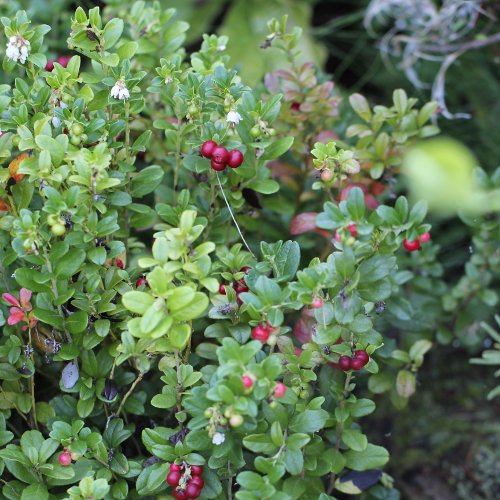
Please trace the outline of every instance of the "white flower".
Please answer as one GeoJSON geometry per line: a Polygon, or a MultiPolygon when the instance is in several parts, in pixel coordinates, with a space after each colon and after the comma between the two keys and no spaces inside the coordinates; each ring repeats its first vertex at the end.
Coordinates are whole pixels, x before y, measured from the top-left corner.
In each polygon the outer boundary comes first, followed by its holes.
{"type": "Polygon", "coordinates": [[[20,34],[16,36],[11,36],[7,44],[6,53],[6,57],[16,62],[18,61],[22,64],[25,63],[29,53],[30,42],[22,37],[20,34]]]}
{"type": "Polygon", "coordinates": [[[217,432],[216,432],[213,437],[212,439],[212,443],[216,445],[218,445],[222,444],[225,440],[225,434],[217,432]]]}
{"type": "Polygon", "coordinates": [[[242,117],[241,116],[238,112],[234,111],[229,111],[231,112],[228,112],[226,117],[226,121],[230,123],[237,124],[241,121],[242,117]]]}
{"type": "Polygon", "coordinates": [[[220,45],[218,45],[217,48],[218,51],[222,51],[226,50],[226,45],[222,44],[220,45]]]}
{"type": "Polygon", "coordinates": [[[129,90],[128,90],[124,81],[122,80],[118,80],[112,88],[111,91],[111,96],[117,99],[121,100],[128,99],[130,96],[129,90]]]}
{"type": "Polygon", "coordinates": [[[61,123],[60,119],[56,116],[54,115],[52,119],[52,125],[55,127],[59,127],[61,123]]]}

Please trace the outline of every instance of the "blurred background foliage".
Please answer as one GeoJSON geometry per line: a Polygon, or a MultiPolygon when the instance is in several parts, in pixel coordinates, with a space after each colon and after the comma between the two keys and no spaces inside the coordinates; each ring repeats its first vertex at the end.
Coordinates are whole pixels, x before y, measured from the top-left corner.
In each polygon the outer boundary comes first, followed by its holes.
{"type": "MultiPolygon", "coordinates": [[[[459,144],[444,141],[428,148],[422,154],[449,147],[452,154],[465,164],[461,178],[451,166],[451,174],[444,182],[448,213],[434,212],[432,237],[440,246],[435,260],[422,270],[422,281],[428,276],[437,277],[453,289],[445,301],[449,311],[456,312],[455,322],[444,326],[433,334],[440,346],[433,350],[419,380],[418,394],[402,412],[396,412],[387,398],[379,397],[379,421],[372,434],[385,433],[387,446],[398,459],[390,468],[403,499],[500,499],[499,441],[498,404],[485,398],[494,385],[491,367],[468,362],[493,344],[479,322],[494,323],[485,304],[495,306],[497,298],[490,295],[482,298],[481,270],[498,267],[499,241],[491,238],[498,226],[498,197],[484,200],[483,215],[458,214],[470,192],[466,185],[475,165],[483,168],[473,182],[482,189],[500,188],[500,175],[494,173],[500,159],[500,81],[499,77],[500,47],[499,43],[464,53],[448,71],[446,81],[446,102],[449,109],[472,114],[472,119],[438,120],[442,133],[469,147],[469,152],[459,144]],[[458,313],[468,308],[475,309],[474,320],[458,313]],[[487,209],[490,203],[497,206],[497,211],[487,209]]],[[[204,33],[217,33],[229,36],[227,51],[233,64],[239,67],[246,83],[258,86],[266,73],[283,65],[283,56],[275,49],[262,50],[269,19],[289,14],[288,26],[300,26],[304,31],[301,43],[302,61],[311,61],[333,80],[344,97],[359,91],[375,104],[389,104],[394,88],[403,88],[422,103],[430,99],[429,89],[416,89],[408,80],[397,59],[383,57],[379,49],[380,39],[387,27],[381,26],[380,38],[370,36],[363,23],[370,0],[159,0],[162,8],[176,7],[179,18],[191,24],[186,39],[190,52],[198,49],[204,33]]],[[[24,8],[35,23],[47,23],[53,27],[47,38],[49,59],[68,53],[66,42],[71,14],[78,5],[88,9],[96,5],[104,7],[108,16],[123,16],[132,1],[110,0],[105,2],[57,0],[0,0],[0,15],[8,16],[24,8]]],[[[426,303],[429,317],[417,319],[432,324],[441,309],[434,305],[441,300],[442,288],[432,290],[418,288],[412,300],[426,303]]],[[[482,1],[489,14],[488,29],[499,32],[500,1],[482,1]]],[[[431,81],[439,66],[433,61],[422,61],[418,72],[431,81]]],[[[403,9],[428,0],[385,0],[403,9]]],[[[434,179],[424,176],[423,184],[410,175],[422,195],[434,179]]],[[[488,288],[498,286],[498,273],[491,272],[488,288]]],[[[350,113],[345,98],[340,114],[350,113]]],[[[482,36],[479,25],[473,36],[482,36]]],[[[309,248],[315,247],[309,235],[309,248]]],[[[411,332],[411,325],[405,325],[404,329],[411,332]]],[[[474,206],[475,199],[466,202],[474,206]]]]}

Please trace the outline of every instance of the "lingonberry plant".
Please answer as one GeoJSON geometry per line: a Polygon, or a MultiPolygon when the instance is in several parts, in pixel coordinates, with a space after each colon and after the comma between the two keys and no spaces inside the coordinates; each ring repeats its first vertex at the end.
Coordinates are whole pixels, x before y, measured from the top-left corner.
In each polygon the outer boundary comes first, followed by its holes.
{"type": "MultiPolygon", "coordinates": [[[[125,19],[103,19],[98,8],[75,10],[68,41],[72,57],[47,61],[42,48],[49,26],[32,27],[25,12],[3,22],[7,45],[3,64],[13,83],[0,87],[0,157],[8,167],[0,171],[0,279],[5,317],[0,344],[0,470],[5,498],[133,498],[142,497],[272,499],[334,498],[338,492],[357,493],[368,488],[377,499],[394,495],[391,477],[381,471],[390,458],[381,436],[369,435],[361,420],[376,410],[372,395],[387,392],[396,407],[403,408],[416,389],[418,373],[433,338],[409,320],[422,314],[421,302],[407,299],[420,286],[418,268],[440,277],[424,203],[395,194],[401,156],[412,141],[437,132],[427,122],[437,105],[430,103],[417,110],[415,100],[396,90],[392,107],[376,106],[374,113],[361,95],[350,96],[350,104],[365,124],[345,123],[332,83],[315,73],[312,65],[297,66],[295,48],[301,30],[286,30],[286,19],[270,21],[265,50],[285,50],[291,65],[266,79],[266,87],[248,88],[224,54],[228,38],[206,35],[199,51],[187,57],[183,44],[187,25],[157,3],[136,2],[125,19]]],[[[495,305],[490,293],[483,300],[495,305]]]]}

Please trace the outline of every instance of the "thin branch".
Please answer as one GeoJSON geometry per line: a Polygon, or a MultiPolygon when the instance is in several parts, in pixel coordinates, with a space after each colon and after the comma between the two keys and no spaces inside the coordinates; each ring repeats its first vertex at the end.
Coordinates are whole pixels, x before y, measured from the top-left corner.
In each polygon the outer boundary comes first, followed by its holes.
{"type": "Polygon", "coordinates": [[[243,242],[247,249],[250,253],[255,260],[257,258],[256,257],[250,248],[243,235],[237,222],[229,203],[224,192],[217,170],[215,172],[220,189],[226,204],[234,223],[243,242]]]}

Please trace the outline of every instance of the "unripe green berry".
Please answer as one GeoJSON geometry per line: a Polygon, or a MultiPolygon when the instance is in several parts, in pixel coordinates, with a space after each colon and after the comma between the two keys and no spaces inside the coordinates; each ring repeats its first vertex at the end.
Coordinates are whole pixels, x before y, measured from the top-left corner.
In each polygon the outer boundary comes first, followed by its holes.
{"type": "Polygon", "coordinates": [[[229,421],[230,425],[233,427],[239,427],[243,424],[244,420],[242,416],[238,414],[233,414],[235,415],[232,415],[229,421]]]}
{"type": "Polygon", "coordinates": [[[260,128],[257,126],[255,126],[251,128],[250,133],[252,137],[256,138],[260,136],[261,134],[260,128]]]}
{"type": "Polygon", "coordinates": [[[84,130],[83,126],[82,125],[78,123],[74,123],[71,128],[71,133],[76,136],[81,136],[84,130]]]}
{"type": "Polygon", "coordinates": [[[66,230],[64,225],[59,223],[55,223],[51,228],[52,233],[57,236],[61,236],[65,234],[66,230]]]}
{"type": "Polygon", "coordinates": [[[75,146],[78,146],[81,142],[81,138],[82,137],[78,136],[71,135],[70,140],[71,144],[75,146]]]}

